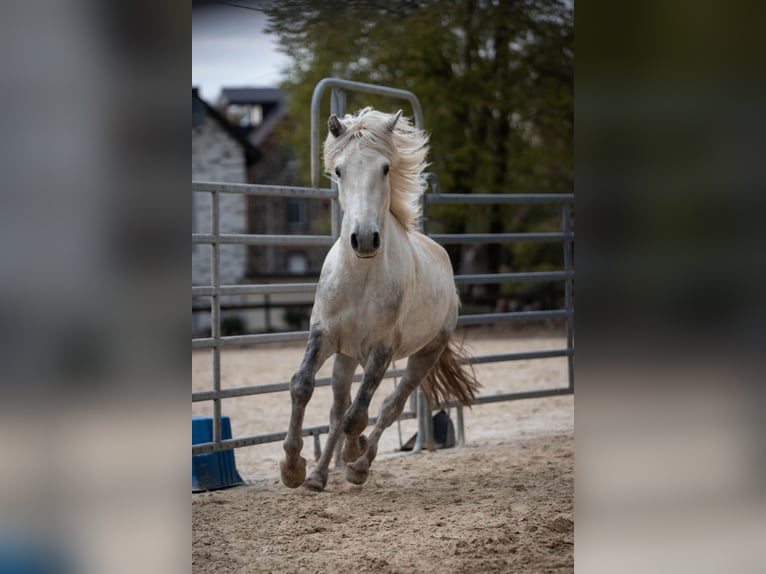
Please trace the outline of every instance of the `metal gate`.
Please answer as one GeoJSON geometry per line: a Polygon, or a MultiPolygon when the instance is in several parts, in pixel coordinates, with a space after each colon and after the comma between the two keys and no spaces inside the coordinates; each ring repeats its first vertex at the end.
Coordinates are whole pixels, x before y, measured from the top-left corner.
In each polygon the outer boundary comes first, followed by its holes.
{"type": "MultiPolygon", "coordinates": [[[[353,91],[404,100],[412,106],[416,127],[424,128],[422,108],[415,94],[408,91],[326,77],[316,85],[311,102],[311,188],[205,182],[192,182],[192,193],[209,194],[212,202],[212,225],[210,234],[192,233],[192,244],[211,244],[211,285],[192,287],[192,296],[210,298],[211,337],[192,338],[192,348],[212,348],[212,390],[192,393],[192,402],[213,401],[213,442],[192,445],[193,455],[285,440],[286,431],[221,440],[221,402],[227,399],[289,390],[289,382],[225,389],[221,389],[221,349],[236,346],[307,340],[309,331],[221,336],[221,298],[227,296],[284,293],[314,293],[317,283],[292,283],[257,285],[220,285],[220,246],[227,244],[266,246],[330,246],[339,238],[342,216],[335,183],[331,188],[320,188],[320,105],[325,91],[331,89],[331,112],[342,117],[346,112],[346,91],[353,91]],[[253,235],[220,233],[220,199],[222,194],[240,194],[253,196],[331,200],[331,235],[253,235]]],[[[433,192],[424,195],[424,215],[429,205],[455,204],[550,204],[561,206],[561,231],[546,233],[458,234],[428,234],[440,244],[472,243],[558,242],[563,246],[564,270],[544,272],[456,275],[456,284],[481,284],[535,281],[564,281],[565,304],[563,309],[551,310],[460,315],[457,326],[463,326],[562,318],[565,324],[566,348],[470,357],[471,364],[563,357],[568,359],[568,378],[560,387],[477,397],[476,404],[574,393],[574,321],[573,282],[574,278],[572,214],[574,194],[441,194],[437,185],[431,185],[433,192]]],[[[430,409],[419,389],[400,419],[418,418],[418,439],[414,450],[433,447],[430,409]]],[[[303,436],[313,436],[317,450],[320,436],[329,432],[329,425],[303,428],[303,436]]],[[[457,410],[457,442],[462,445],[464,439],[463,410],[459,404],[453,403],[457,410]]],[[[405,369],[390,368],[384,378],[402,377],[405,369]]],[[[316,387],[330,386],[330,377],[316,379],[316,387]]],[[[375,424],[377,417],[370,416],[369,425],[375,424]]],[[[353,381],[360,382],[362,375],[357,373],[353,381]]]]}

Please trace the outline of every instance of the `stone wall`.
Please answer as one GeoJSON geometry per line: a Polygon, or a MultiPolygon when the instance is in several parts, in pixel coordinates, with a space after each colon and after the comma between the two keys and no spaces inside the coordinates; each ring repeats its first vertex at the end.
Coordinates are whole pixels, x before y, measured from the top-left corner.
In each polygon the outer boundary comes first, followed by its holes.
{"type": "MultiPolygon", "coordinates": [[[[192,180],[233,183],[244,183],[246,175],[244,152],[239,144],[233,139],[214,121],[208,120],[201,126],[192,130],[192,180]]],[[[221,194],[220,201],[220,232],[225,233],[247,233],[247,201],[243,195],[221,194]]],[[[247,247],[240,245],[223,245],[220,249],[220,284],[240,284],[245,276],[247,260],[247,247]]],[[[195,233],[210,233],[212,229],[212,210],[211,193],[193,193],[192,226],[195,233]]],[[[207,245],[194,245],[192,249],[192,285],[209,285],[211,278],[211,247],[207,245]]]]}
{"type": "MultiPolygon", "coordinates": [[[[246,183],[246,164],[243,148],[213,120],[209,119],[202,125],[192,129],[192,181],[246,183]]],[[[225,233],[247,233],[247,198],[241,195],[220,194],[220,232],[225,233]]],[[[247,258],[247,245],[221,245],[219,263],[220,283],[225,285],[242,283],[246,274],[247,258]]],[[[192,285],[211,285],[212,246],[204,244],[192,244],[192,285]]],[[[212,233],[212,201],[210,193],[192,193],[192,233],[212,233]]],[[[211,317],[209,313],[192,313],[192,332],[199,334],[210,328],[211,317]]],[[[210,306],[210,297],[204,297],[192,302],[196,305],[210,306]]],[[[226,298],[228,303],[241,302],[242,297],[226,298]]],[[[222,318],[238,314],[223,312],[222,318]]]]}

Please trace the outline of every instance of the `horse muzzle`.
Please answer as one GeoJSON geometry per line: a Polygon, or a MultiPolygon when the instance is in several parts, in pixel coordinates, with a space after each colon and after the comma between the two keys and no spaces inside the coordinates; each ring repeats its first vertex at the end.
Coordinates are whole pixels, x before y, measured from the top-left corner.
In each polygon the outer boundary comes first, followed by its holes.
{"type": "Polygon", "coordinates": [[[350,237],[350,244],[356,256],[360,258],[371,258],[376,256],[381,243],[380,233],[376,230],[371,229],[367,230],[358,230],[352,233],[350,237]]]}

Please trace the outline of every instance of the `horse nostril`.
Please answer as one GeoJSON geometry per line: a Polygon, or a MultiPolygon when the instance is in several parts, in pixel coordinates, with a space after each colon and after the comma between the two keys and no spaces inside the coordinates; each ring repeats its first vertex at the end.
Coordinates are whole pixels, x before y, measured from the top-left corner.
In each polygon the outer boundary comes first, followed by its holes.
{"type": "Polygon", "coordinates": [[[358,242],[357,235],[354,233],[352,233],[350,238],[352,247],[355,251],[358,250],[359,245],[358,242]]]}
{"type": "Polygon", "coordinates": [[[373,236],[373,245],[374,249],[378,249],[380,246],[380,236],[378,232],[375,232],[373,236]]]}

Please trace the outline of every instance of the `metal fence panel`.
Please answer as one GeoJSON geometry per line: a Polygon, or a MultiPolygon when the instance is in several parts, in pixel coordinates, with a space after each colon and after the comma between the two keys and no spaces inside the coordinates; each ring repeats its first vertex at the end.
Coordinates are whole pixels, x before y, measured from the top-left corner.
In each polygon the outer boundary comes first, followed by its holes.
{"type": "MultiPolygon", "coordinates": [[[[330,245],[339,237],[341,214],[335,187],[328,189],[318,187],[320,173],[319,150],[320,121],[319,110],[322,97],[327,89],[331,89],[331,111],[339,116],[345,114],[345,91],[350,90],[407,100],[412,105],[416,127],[423,128],[423,115],[419,100],[412,92],[327,77],[316,85],[311,106],[311,168],[312,188],[207,182],[192,182],[192,192],[212,195],[212,228],[209,234],[192,234],[193,244],[210,244],[212,249],[210,286],[192,286],[192,297],[210,297],[211,337],[192,338],[192,348],[212,348],[212,390],[192,393],[192,402],[213,401],[213,442],[192,446],[193,455],[285,440],[286,431],[253,436],[221,440],[221,400],[288,390],[289,382],[225,389],[221,389],[221,349],[225,347],[306,340],[308,331],[221,336],[221,296],[315,292],[317,283],[285,283],[262,285],[220,285],[220,244],[264,245],[330,245]],[[220,197],[222,193],[275,197],[332,200],[331,236],[259,235],[226,234],[220,233],[220,197]]],[[[564,318],[567,344],[565,349],[500,354],[470,357],[471,364],[567,357],[568,385],[564,387],[478,397],[477,404],[574,393],[574,316],[573,285],[574,277],[572,216],[573,194],[514,194],[502,195],[440,194],[435,174],[427,174],[435,192],[424,197],[424,212],[428,205],[457,204],[541,204],[560,205],[562,210],[562,227],[560,232],[544,233],[462,234],[429,234],[440,244],[473,243],[561,242],[564,250],[564,269],[560,271],[519,273],[476,274],[456,275],[456,284],[477,284],[525,281],[563,281],[565,289],[565,309],[460,315],[458,326],[564,318]]],[[[433,448],[430,412],[420,390],[418,397],[402,415],[402,419],[418,418],[419,431],[415,451],[424,447],[433,448]]],[[[315,448],[319,448],[319,436],[329,431],[329,425],[303,428],[303,436],[314,436],[315,448]]],[[[457,444],[464,444],[463,410],[456,402],[457,412],[457,444]]],[[[391,368],[384,377],[401,377],[405,370],[391,368]]],[[[330,377],[316,380],[317,387],[330,385],[330,377]]],[[[377,417],[370,417],[369,424],[374,424],[377,417]]],[[[358,373],[353,380],[360,381],[362,375],[358,373]]]]}

